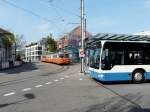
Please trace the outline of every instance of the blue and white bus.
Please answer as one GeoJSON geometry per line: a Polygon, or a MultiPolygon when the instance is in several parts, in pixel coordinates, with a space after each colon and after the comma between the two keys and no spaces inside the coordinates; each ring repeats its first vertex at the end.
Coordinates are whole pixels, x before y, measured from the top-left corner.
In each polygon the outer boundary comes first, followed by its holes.
{"type": "Polygon", "coordinates": [[[87,47],[89,60],[89,74],[91,77],[101,81],[132,81],[135,83],[140,83],[146,80],[150,79],[150,42],[146,41],[133,41],[135,40],[130,41],[126,40],[122,41],[118,40],[101,40],[97,39],[93,41],[88,43],[87,47]]]}

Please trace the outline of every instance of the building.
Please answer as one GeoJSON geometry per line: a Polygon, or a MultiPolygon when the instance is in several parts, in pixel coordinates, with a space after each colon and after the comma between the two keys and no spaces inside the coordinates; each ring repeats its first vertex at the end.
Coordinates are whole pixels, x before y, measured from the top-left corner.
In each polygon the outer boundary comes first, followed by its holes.
{"type": "Polygon", "coordinates": [[[28,62],[36,62],[40,61],[42,53],[42,45],[39,43],[32,43],[28,45],[26,45],[25,55],[27,63],[28,62]]]}
{"type": "MultiPolygon", "coordinates": [[[[82,27],[78,26],[71,31],[72,32],[66,33],[63,35],[61,37],[57,43],[57,48],[59,51],[60,52],[66,53],[70,55],[69,56],[73,63],[74,62],[78,62],[80,61],[79,54],[79,50],[81,47],[81,28],[82,27]]],[[[92,37],[92,34],[86,31],[86,38],[88,38],[92,37]]]]}

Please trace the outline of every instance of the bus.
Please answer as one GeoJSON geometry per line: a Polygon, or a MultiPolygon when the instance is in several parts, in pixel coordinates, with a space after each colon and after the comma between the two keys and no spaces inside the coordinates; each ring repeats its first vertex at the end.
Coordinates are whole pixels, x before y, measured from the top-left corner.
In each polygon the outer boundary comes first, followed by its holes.
{"type": "Polygon", "coordinates": [[[132,81],[135,83],[140,83],[146,80],[150,79],[150,42],[146,41],[131,41],[113,40],[103,40],[97,39],[93,41],[88,43],[87,45],[88,57],[89,73],[90,77],[94,78],[101,81],[132,81]]]}

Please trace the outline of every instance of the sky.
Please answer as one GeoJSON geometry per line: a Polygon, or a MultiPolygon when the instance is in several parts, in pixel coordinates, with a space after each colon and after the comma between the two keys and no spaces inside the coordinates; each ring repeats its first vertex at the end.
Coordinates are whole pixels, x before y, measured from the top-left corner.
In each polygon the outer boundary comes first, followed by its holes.
{"type": "MultiPolygon", "coordinates": [[[[62,34],[69,32],[74,28],[79,25],[80,21],[80,0],[0,0],[0,27],[4,29],[8,30],[16,34],[22,35],[23,33],[25,39],[28,43],[33,42],[39,41],[42,37],[46,37],[48,34],[52,33],[54,38],[58,39],[62,34]]],[[[127,34],[131,34],[136,32],[145,31],[150,31],[150,0],[85,0],[85,14],[87,21],[87,30],[94,35],[98,33],[108,33],[127,34]]]]}

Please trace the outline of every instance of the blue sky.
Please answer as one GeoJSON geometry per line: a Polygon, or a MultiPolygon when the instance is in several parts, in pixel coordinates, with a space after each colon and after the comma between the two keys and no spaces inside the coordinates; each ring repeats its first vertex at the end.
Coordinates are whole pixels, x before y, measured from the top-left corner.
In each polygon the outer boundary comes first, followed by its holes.
{"type": "MultiPolygon", "coordinates": [[[[15,33],[16,34],[23,34],[25,39],[28,41],[26,42],[36,41],[40,40],[40,38],[44,37],[50,33],[54,33],[53,34],[55,38],[59,38],[61,34],[71,31],[73,28],[77,26],[77,24],[69,24],[72,23],[79,23],[81,18],[77,17],[80,15],[80,0],[0,0],[0,27],[7,29],[15,33]],[[23,11],[14,7],[10,5],[3,1],[8,1],[14,4],[19,7],[29,10],[41,16],[42,18],[38,17],[23,11]],[[49,1],[54,1],[50,3],[49,1]],[[46,20],[44,19],[43,18],[46,18],[46,20]]],[[[150,30],[150,0],[85,0],[85,9],[87,21],[87,30],[93,34],[100,33],[122,33],[120,34],[129,33],[133,33],[146,30],[150,30]]]]}

